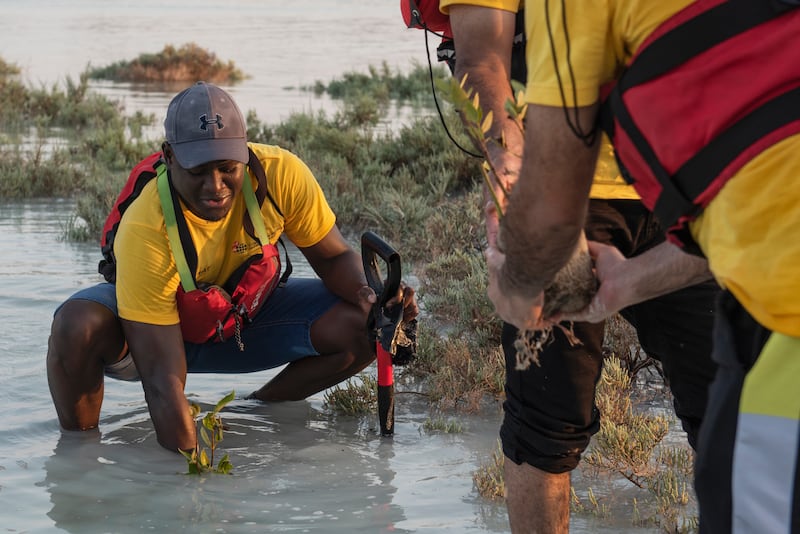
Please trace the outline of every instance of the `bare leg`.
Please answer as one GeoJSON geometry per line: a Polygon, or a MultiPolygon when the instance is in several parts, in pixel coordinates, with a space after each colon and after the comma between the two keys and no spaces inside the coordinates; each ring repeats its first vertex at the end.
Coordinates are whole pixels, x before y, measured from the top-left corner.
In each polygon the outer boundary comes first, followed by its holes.
{"type": "Polygon", "coordinates": [[[311,395],[341,382],[367,367],[375,359],[375,353],[368,341],[366,326],[367,316],[356,306],[340,301],[314,323],[311,329],[311,340],[321,355],[304,358],[291,363],[263,387],[249,396],[264,401],[302,400],[311,395]]]}
{"type": "Polygon", "coordinates": [[[506,501],[511,531],[516,534],[567,534],[569,529],[570,493],[570,473],[551,474],[524,463],[519,465],[506,457],[504,463],[504,476],[506,488],[506,501]]]}
{"type": "Polygon", "coordinates": [[[116,363],[124,354],[126,349],[120,323],[114,314],[104,306],[91,301],[73,300],[65,304],[54,317],[48,345],[47,362],[47,373],[49,386],[60,424],[66,430],[85,430],[97,427],[103,396],[103,368],[105,364],[116,363]]]}

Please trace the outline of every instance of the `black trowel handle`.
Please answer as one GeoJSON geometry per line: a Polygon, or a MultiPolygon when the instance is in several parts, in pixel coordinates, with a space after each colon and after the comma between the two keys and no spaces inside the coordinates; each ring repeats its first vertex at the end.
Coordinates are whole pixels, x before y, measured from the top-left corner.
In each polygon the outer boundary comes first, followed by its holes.
{"type": "Polygon", "coordinates": [[[368,231],[361,236],[362,261],[368,284],[376,292],[378,309],[382,310],[387,302],[398,293],[401,281],[401,257],[393,248],[374,232],[368,231]],[[387,269],[385,281],[381,275],[378,257],[385,262],[387,269]]]}

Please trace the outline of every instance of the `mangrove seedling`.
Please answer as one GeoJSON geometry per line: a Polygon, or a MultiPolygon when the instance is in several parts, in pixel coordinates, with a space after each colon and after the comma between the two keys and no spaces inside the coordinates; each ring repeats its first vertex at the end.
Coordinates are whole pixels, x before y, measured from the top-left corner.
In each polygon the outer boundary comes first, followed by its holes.
{"type": "Polygon", "coordinates": [[[216,450],[218,445],[223,439],[223,433],[224,427],[219,413],[225,405],[234,399],[235,391],[231,392],[218,401],[213,410],[201,416],[201,408],[196,403],[190,403],[190,411],[192,416],[198,423],[198,439],[195,449],[190,452],[179,450],[188,462],[188,474],[194,474],[198,475],[209,471],[222,474],[229,474],[233,467],[226,452],[215,467],[214,463],[216,450]],[[201,440],[207,446],[208,450],[200,444],[201,440]]]}

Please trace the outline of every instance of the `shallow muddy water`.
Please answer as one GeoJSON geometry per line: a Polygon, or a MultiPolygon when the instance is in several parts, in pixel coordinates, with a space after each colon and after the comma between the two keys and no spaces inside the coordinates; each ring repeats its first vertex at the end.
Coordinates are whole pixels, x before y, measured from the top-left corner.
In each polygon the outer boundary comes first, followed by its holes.
{"type": "MultiPolygon", "coordinates": [[[[499,405],[489,405],[482,414],[457,416],[465,431],[455,434],[427,434],[421,427],[431,415],[426,399],[398,388],[395,437],[379,437],[376,416],[351,417],[338,415],[325,406],[323,393],[303,401],[268,405],[237,398],[222,411],[228,429],[221,448],[232,457],[233,475],[186,476],[184,460],[157,445],[140,385],[108,380],[99,432],[60,432],[50,398],[43,363],[53,309],[76,288],[99,281],[95,270],[99,254],[94,244],[65,243],[59,239],[72,210],[71,202],[47,200],[0,204],[0,248],[5,254],[0,266],[0,406],[0,515],[4,532],[48,532],[60,530],[74,533],[151,531],[250,532],[508,532],[504,505],[482,499],[473,486],[472,475],[480,465],[487,464],[495,447],[501,415],[499,405]]],[[[189,375],[185,393],[206,410],[232,388],[243,394],[259,388],[276,370],[242,375],[189,375]]],[[[573,532],[646,532],[630,528],[628,510],[619,517],[602,521],[584,515],[573,518],[573,532]]],[[[302,257],[293,252],[296,276],[312,276],[302,257]]],[[[579,489],[593,483],[599,496],[604,493],[597,480],[580,483],[579,489]]],[[[616,498],[616,509],[622,513],[627,499],[616,498]]]]}

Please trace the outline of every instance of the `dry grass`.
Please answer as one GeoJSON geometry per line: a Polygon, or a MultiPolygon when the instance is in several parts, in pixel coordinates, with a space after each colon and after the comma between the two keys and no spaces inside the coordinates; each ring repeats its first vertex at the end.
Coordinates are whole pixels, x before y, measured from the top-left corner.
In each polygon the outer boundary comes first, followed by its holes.
{"type": "Polygon", "coordinates": [[[430,331],[424,323],[420,323],[419,338],[420,353],[413,367],[414,374],[422,378],[426,389],[429,393],[431,401],[443,408],[473,413],[481,409],[483,400],[488,396],[499,397],[503,392],[505,376],[505,364],[501,348],[496,346],[480,346],[475,341],[462,337],[441,337],[430,331]]]}
{"type": "Polygon", "coordinates": [[[504,470],[504,461],[505,457],[499,439],[497,445],[488,463],[481,466],[473,475],[473,481],[478,492],[482,497],[492,500],[500,500],[505,499],[505,486],[503,474],[504,470]]]}

